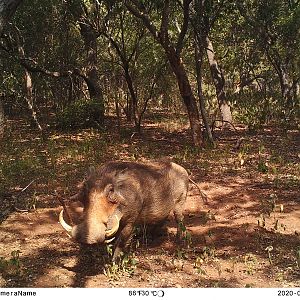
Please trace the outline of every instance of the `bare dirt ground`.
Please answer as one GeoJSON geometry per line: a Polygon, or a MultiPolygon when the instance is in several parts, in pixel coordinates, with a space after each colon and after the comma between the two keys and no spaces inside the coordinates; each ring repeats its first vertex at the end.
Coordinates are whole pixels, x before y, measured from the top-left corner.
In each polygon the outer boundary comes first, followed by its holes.
{"type": "MultiPolygon", "coordinates": [[[[174,218],[170,215],[166,234],[153,240],[145,234],[134,238],[129,256],[118,265],[111,264],[105,246],[81,246],[69,239],[58,222],[58,214],[61,209],[54,193],[64,197],[72,194],[78,182],[83,179],[85,167],[94,162],[95,154],[99,148],[99,133],[92,132],[86,133],[70,133],[62,136],[57,133],[49,135],[51,143],[32,145],[34,139],[25,128],[21,139],[10,147],[25,147],[33,157],[45,152],[45,162],[41,158],[43,168],[53,168],[53,172],[46,173],[42,176],[33,172],[22,173],[13,186],[8,186],[2,193],[2,222],[0,226],[0,286],[5,287],[300,287],[300,172],[299,168],[300,154],[300,137],[298,132],[292,131],[285,135],[268,127],[253,135],[249,135],[244,128],[228,133],[219,133],[218,148],[197,152],[191,149],[187,132],[172,132],[166,133],[154,124],[150,124],[145,128],[143,137],[125,137],[113,143],[114,136],[106,137],[106,144],[102,141],[100,163],[110,159],[135,159],[144,160],[168,157],[186,167],[191,175],[208,197],[207,204],[202,200],[196,188],[191,185],[185,211],[186,238],[182,246],[176,243],[174,218]],[[18,195],[18,207],[27,204],[27,212],[8,210],[14,195],[18,195]],[[232,146],[242,136],[245,140],[237,152],[232,146]],[[72,142],[79,149],[84,149],[83,153],[71,152],[72,142]],[[26,191],[19,193],[33,179],[37,180],[26,191]],[[87,144],[89,139],[89,146],[82,147],[81,142],[87,144]],[[50,154],[49,146],[54,148],[50,154]],[[66,153],[66,139],[68,148],[66,153]]],[[[5,148],[6,153],[1,154],[3,159],[8,157],[10,148],[5,148]]]]}

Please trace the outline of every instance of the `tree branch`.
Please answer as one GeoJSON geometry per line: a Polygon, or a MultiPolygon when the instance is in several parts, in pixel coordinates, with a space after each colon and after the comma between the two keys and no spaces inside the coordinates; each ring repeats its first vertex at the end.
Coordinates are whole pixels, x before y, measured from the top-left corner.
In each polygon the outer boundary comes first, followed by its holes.
{"type": "Polygon", "coordinates": [[[0,37],[2,34],[2,32],[6,24],[13,15],[19,5],[23,0],[2,0],[0,3],[0,37]]]}
{"type": "Polygon", "coordinates": [[[236,88],[234,92],[234,94],[236,94],[240,92],[244,87],[249,85],[253,82],[258,80],[259,79],[264,79],[265,81],[265,76],[261,75],[263,74],[259,74],[257,75],[256,75],[250,78],[241,78],[240,82],[238,83],[236,88]]]}
{"type": "Polygon", "coordinates": [[[155,78],[154,78],[151,86],[148,98],[145,100],[142,111],[140,113],[138,120],[138,126],[142,125],[141,124],[142,118],[147,108],[148,103],[152,98],[154,90],[154,89],[156,82],[155,78]]]}
{"type": "Polygon", "coordinates": [[[214,13],[211,18],[209,26],[211,29],[218,18],[220,14],[220,12],[224,3],[224,0],[222,0],[218,5],[218,7],[214,9],[214,13]]]}
{"type": "Polygon", "coordinates": [[[163,42],[166,43],[169,41],[168,29],[169,25],[170,4],[170,2],[171,1],[167,0],[165,2],[164,0],[164,5],[162,15],[161,25],[160,30],[160,37],[163,42]]]}
{"type": "Polygon", "coordinates": [[[127,63],[126,57],[124,53],[121,50],[119,46],[115,40],[108,34],[106,32],[102,32],[102,35],[108,39],[115,49],[123,64],[126,63],[127,63]]]}
{"type": "Polygon", "coordinates": [[[32,72],[39,72],[49,76],[57,78],[60,77],[67,77],[71,75],[72,75],[73,71],[68,70],[63,72],[51,71],[40,66],[39,66],[37,62],[30,58],[25,57],[20,59],[19,60],[20,64],[24,67],[29,71],[32,72]]]}
{"type": "Polygon", "coordinates": [[[153,23],[151,21],[145,9],[141,8],[137,0],[125,0],[125,5],[130,12],[135,16],[143,21],[144,25],[147,27],[150,32],[154,37],[154,38],[160,42],[161,42],[160,37],[160,35],[157,29],[153,23]],[[133,2],[133,6],[132,4],[133,2]]]}
{"type": "Polygon", "coordinates": [[[129,56],[128,60],[131,61],[132,58],[137,51],[139,46],[140,42],[144,36],[145,34],[144,28],[143,26],[142,32],[140,34],[136,39],[134,47],[130,55],[129,56]]]}
{"type": "Polygon", "coordinates": [[[184,0],[183,3],[182,7],[183,11],[183,21],[180,33],[179,34],[179,35],[176,47],[176,51],[178,55],[180,54],[183,48],[183,44],[185,36],[187,32],[189,23],[190,16],[189,13],[189,6],[191,2],[191,0],[184,0]]]}

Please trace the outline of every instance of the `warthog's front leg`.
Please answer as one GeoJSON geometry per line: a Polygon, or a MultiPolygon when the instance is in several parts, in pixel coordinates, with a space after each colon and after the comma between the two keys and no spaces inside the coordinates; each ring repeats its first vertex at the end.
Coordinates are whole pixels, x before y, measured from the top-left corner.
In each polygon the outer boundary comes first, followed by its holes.
{"type": "Polygon", "coordinates": [[[129,223],[125,225],[120,232],[119,236],[116,242],[115,247],[113,258],[113,260],[117,260],[119,258],[129,245],[131,241],[133,234],[134,225],[133,223],[129,223]]]}

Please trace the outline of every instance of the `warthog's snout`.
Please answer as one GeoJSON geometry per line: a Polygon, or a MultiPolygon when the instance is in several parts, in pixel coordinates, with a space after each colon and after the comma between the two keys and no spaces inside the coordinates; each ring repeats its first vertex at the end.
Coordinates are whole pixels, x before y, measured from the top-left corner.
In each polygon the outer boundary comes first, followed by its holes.
{"type": "Polygon", "coordinates": [[[59,215],[59,221],[62,226],[74,240],[84,244],[107,243],[109,243],[115,239],[114,235],[115,235],[118,230],[119,226],[119,218],[115,215],[110,219],[114,219],[110,222],[111,228],[107,228],[106,224],[101,224],[90,222],[89,224],[85,221],[75,226],[71,226],[64,220],[63,215],[63,209],[59,215]]]}

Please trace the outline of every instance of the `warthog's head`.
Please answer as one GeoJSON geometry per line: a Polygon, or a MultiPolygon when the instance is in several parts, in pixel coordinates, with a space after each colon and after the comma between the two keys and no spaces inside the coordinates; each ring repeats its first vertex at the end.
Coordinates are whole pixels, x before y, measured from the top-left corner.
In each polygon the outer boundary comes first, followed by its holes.
{"type": "Polygon", "coordinates": [[[84,244],[107,243],[113,240],[116,233],[118,231],[121,215],[119,208],[120,203],[124,202],[124,199],[120,193],[115,189],[112,178],[106,176],[102,177],[96,176],[95,171],[89,175],[88,179],[81,184],[79,193],[72,197],[72,200],[81,201],[83,208],[82,216],[79,223],[73,226],[69,225],[64,219],[64,210],[61,211],[59,217],[59,221],[62,226],[69,234],[73,238],[77,241],[84,244]]]}

